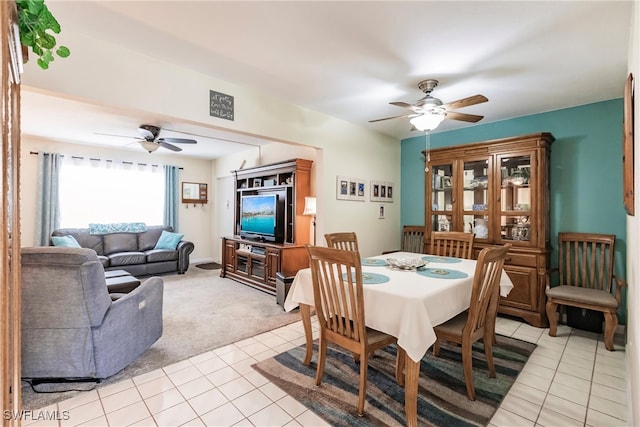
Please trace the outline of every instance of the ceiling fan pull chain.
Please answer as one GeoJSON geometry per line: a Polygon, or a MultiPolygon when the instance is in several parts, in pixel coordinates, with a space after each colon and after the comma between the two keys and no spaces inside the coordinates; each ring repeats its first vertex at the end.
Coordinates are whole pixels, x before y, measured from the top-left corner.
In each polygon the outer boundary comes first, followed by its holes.
{"type": "Polygon", "coordinates": [[[430,160],[430,131],[426,129],[425,136],[426,143],[425,146],[425,172],[429,173],[429,167],[428,167],[430,160]]]}

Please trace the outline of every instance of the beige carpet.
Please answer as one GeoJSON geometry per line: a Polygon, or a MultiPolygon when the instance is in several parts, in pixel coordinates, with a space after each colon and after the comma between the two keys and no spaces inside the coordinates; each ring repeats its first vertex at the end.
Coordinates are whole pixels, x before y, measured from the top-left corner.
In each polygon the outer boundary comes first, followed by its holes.
{"type": "MultiPolygon", "coordinates": [[[[124,370],[102,382],[99,387],[141,374],[188,358],[205,352],[299,320],[300,316],[297,310],[291,313],[285,313],[276,301],[274,296],[231,280],[218,277],[221,271],[190,268],[185,275],[177,275],[164,276],[163,317],[163,335],[155,344],[124,370]]],[[[78,391],[58,392],[62,390],[84,390],[95,388],[94,383],[55,384],[41,384],[36,388],[47,393],[35,393],[30,385],[23,381],[22,394],[24,409],[37,409],[77,395],[78,391]]]]}

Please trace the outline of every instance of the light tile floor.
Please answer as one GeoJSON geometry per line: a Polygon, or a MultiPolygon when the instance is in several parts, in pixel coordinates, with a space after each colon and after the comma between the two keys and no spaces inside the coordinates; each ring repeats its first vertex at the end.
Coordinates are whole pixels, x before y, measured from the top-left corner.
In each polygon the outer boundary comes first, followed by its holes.
{"type": "MultiPolygon", "coordinates": [[[[325,422],[251,368],[251,364],[305,343],[301,321],[290,325],[196,356],[184,361],[114,384],[102,387],[40,410],[44,414],[58,413],[61,420],[22,422],[30,426],[233,426],[326,426],[325,422]]],[[[616,352],[606,351],[600,335],[559,325],[559,337],[548,337],[548,329],[536,328],[520,321],[499,317],[496,326],[497,333],[537,343],[536,349],[491,421],[491,426],[627,426],[627,402],[625,374],[625,355],[622,343],[616,344],[616,352]]]]}

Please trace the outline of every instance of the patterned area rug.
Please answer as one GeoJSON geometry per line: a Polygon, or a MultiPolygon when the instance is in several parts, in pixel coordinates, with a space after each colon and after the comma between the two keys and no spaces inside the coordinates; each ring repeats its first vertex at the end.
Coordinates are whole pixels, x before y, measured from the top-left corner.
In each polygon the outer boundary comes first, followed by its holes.
{"type": "MultiPolygon", "coordinates": [[[[304,354],[304,346],[298,347],[252,366],[293,397],[322,417],[332,426],[383,426],[405,425],[404,402],[404,389],[396,384],[394,375],[396,348],[392,346],[377,352],[369,360],[367,393],[364,417],[359,417],[356,412],[358,389],[359,365],[354,363],[352,354],[337,347],[330,347],[327,352],[327,361],[321,387],[315,385],[317,342],[311,364],[307,367],[301,364],[304,354]]],[[[469,401],[466,392],[459,347],[443,343],[439,357],[434,357],[430,349],[421,362],[418,396],[418,426],[483,426],[487,425],[525,364],[536,345],[504,336],[497,336],[497,343],[494,347],[494,360],[497,372],[496,379],[489,378],[481,341],[475,344],[473,364],[476,395],[476,401],[469,401]]]]}

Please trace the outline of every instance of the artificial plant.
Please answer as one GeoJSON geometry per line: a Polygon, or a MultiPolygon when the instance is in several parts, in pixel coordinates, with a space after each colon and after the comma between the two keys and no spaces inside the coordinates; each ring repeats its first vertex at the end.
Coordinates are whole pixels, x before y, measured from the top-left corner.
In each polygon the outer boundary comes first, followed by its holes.
{"type": "MultiPolygon", "coordinates": [[[[44,0],[16,0],[18,16],[18,23],[21,43],[23,46],[30,47],[33,53],[38,56],[37,63],[43,69],[48,69],[50,62],[54,60],[53,50],[56,46],[56,40],[54,34],[59,34],[61,30],[60,25],[44,3],[44,0]]],[[[70,50],[65,46],[60,46],[54,51],[60,58],[67,58],[70,54],[70,50]]]]}

